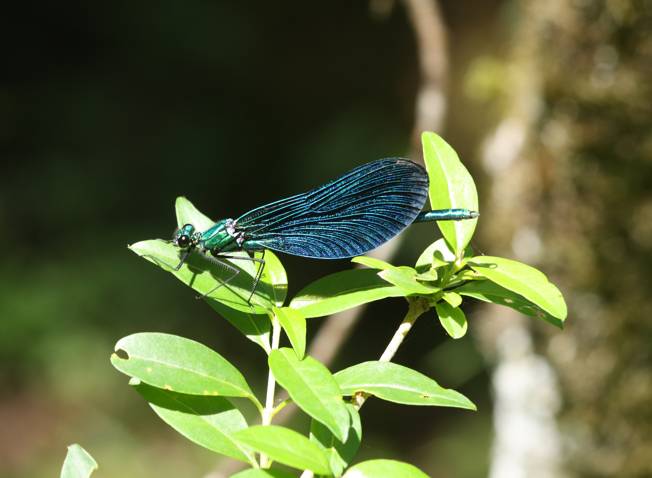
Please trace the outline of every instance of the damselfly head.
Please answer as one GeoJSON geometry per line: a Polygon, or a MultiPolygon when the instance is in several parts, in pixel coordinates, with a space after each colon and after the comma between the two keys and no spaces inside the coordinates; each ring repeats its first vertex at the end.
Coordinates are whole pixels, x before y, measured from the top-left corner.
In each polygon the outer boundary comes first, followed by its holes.
{"type": "Polygon", "coordinates": [[[195,229],[193,225],[189,224],[185,224],[184,226],[176,231],[173,240],[174,244],[182,249],[187,249],[196,246],[196,240],[195,229]]]}

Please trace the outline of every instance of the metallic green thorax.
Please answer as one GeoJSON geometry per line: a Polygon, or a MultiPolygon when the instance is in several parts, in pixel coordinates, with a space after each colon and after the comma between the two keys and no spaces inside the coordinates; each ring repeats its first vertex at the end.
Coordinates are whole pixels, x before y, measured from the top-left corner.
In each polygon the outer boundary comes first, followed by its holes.
{"type": "Polygon", "coordinates": [[[234,221],[231,219],[225,219],[219,221],[201,234],[198,243],[200,249],[212,251],[227,252],[233,251],[241,249],[243,238],[242,233],[235,232],[234,221]]]}

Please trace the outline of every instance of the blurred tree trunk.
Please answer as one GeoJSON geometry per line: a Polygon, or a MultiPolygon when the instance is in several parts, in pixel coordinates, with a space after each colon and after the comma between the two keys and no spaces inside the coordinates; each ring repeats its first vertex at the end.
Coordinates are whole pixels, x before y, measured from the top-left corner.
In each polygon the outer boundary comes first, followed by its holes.
{"type": "MultiPolygon", "coordinates": [[[[505,364],[506,352],[523,337],[505,332],[515,323],[532,338],[532,354],[545,358],[557,376],[524,401],[549,392],[558,380],[563,398],[556,431],[565,476],[589,477],[652,477],[652,376],[650,372],[652,349],[652,288],[652,14],[650,1],[619,0],[605,1],[528,0],[511,4],[514,24],[510,45],[511,53],[499,81],[506,100],[504,118],[484,146],[483,162],[493,184],[483,208],[485,240],[493,253],[502,253],[539,266],[560,286],[569,304],[569,317],[564,332],[530,321],[489,321],[482,332],[486,343],[503,343],[492,351],[497,351],[498,369],[505,364]],[[503,341],[513,335],[517,342],[503,341]]],[[[504,377],[495,377],[498,402],[504,377]]],[[[536,414],[538,404],[529,404],[530,413],[536,414]]],[[[495,315],[506,316],[503,309],[495,315]]]]}

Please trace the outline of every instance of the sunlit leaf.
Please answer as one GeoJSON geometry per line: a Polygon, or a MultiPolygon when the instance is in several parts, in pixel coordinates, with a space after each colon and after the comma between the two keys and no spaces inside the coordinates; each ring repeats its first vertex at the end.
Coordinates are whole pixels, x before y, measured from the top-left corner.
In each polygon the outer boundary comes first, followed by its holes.
{"type": "Polygon", "coordinates": [[[443,292],[442,299],[445,301],[453,307],[459,307],[462,303],[462,298],[458,293],[450,291],[443,292]]]}
{"type": "Polygon", "coordinates": [[[337,383],[326,367],[312,357],[306,356],[303,360],[299,360],[292,349],[283,348],[270,352],[269,365],[275,378],[287,391],[295,404],[311,417],[321,422],[342,442],[346,441],[350,425],[350,415],[346,407],[337,383]]]}
{"type": "Polygon", "coordinates": [[[272,292],[273,303],[278,307],[282,307],[286,299],[288,286],[288,280],[286,271],[279,258],[270,250],[266,250],[264,255],[265,265],[261,278],[261,282],[269,284],[272,292]]]}
{"type": "Polygon", "coordinates": [[[405,295],[418,294],[430,294],[437,291],[437,288],[432,288],[417,281],[417,271],[409,267],[397,267],[379,259],[365,256],[360,256],[352,259],[352,261],[380,271],[378,275],[391,284],[404,290],[405,295]]]}
{"type": "Polygon", "coordinates": [[[265,454],[277,462],[302,470],[310,470],[317,474],[324,475],[330,474],[328,457],[325,451],[306,437],[288,428],[272,425],[266,426],[254,426],[240,431],[234,436],[243,444],[255,451],[265,454]]]}
{"type": "Polygon", "coordinates": [[[120,371],[143,382],[163,389],[185,394],[240,397],[245,397],[255,401],[253,394],[242,374],[229,362],[219,354],[204,345],[189,339],[162,333],[138,333],[126,337],[118,341],[115,347],[116,352],[111,357],[112,364],[120,371]]]}
{"type": "Polygon", "coordinates": [[[91,455],[78,444],[73,444],[69,446],[62,468],[60,476],[62,478],[87,478],[91,476],[93,472],[98,469],[98,465],[91,455]]]}
{"type": "Polygon", "coordinates": [[[455,255],[450,250],[444,239],[438,239],[424,250],[419,257],[414,268],[421,272],[429,269],[432,267],[439,267],[447,265],[447,264],[455,261],[455,255]]]}
{"type": "Polygon", "coordinates": [[[300,311],[285,307],[287,308],[275,308],[274,312],[281,326],[286,333],[298,358],[301,359],[304,357],[306,345],[306,320],[300,311]]]}
{"type": "Polygon", "coordinates": [[[266,469],[255,468],[251,468],[229,476],[232,478],[296,478],[296,475],[280,470],[266,469]]]}
{"type": "Polygon", "coordinates": [[[377,269],[382,270],[396,268],[392,264],[377,258],[366,256],[358,256],[351,259],[351,262],[360,264],[373,269],[377,269]]]}
{"type": "Polygon", "coordinates": [[[351,404],[347,404],[347,409],[351,417],[351,425],[346,442],[344,443],[336,439],[332,433],[321,423],[313,419],[311,422],[310,439],[326,450],[330,457],[330,464],[332,472],[336,476],[340,476],[354,458],[359,448],[362,437],[362,431],[360,417],[356,408],[351,404]]]}
{"type": "Polygon", "coordinates": [[[388,283],[379,277],[376,270],[368,269],[353,269],[329,275],[317,280],[300,291],[290,303],[290,307],[301,311],[306,318],[317,317],[329,315],[367,303],[389,297],[400,297],[405,295],[405,291],[388,283]]]}
{"type": "Polygon", "coordinates": [[[432,379],[412,369],[390,362],[370,361],[358,364],[340,371],[334,375],[344,395],[352,395],[358,392],[364,392],[388,401],[410,405],[443,406],[475,410],[475,405],[459,392],[441,387],[432,379]]]}
{"type": "Polygon", "coordinates": [[[561,328],[564,322],[554,317],[520,295],[488,280],[475,280],[454,289],[461,295],[471,297],[486,302],[493,303],[509,307],[529,316],[539,318],[561,328]]]}
{"type": "Polygon", "coordinates": [[[446,301],[441,301],[435,304],[436,311],[440,322],[443,327],[450,336],[455,339],[459,339],[465,335],[468,327],[468,324],[464,312],[458,307],[454,307],[446,301]]]}
{"type": "MultiPolygon", "coordinates": [[[[169,242],[158,239],[141,241],[128,247],[138,255],[165,270],[203,296],[209,294],[205,298],[208,302],[215,301],[244,312],[260,314],[272,309],[271,290],[270,284],[260,283],[249,305],[247,301],[253,288],[255,270],[249,260],[225,259],[209,259],[198,252],[191,253],[179,270],[174,270],[181,260],[180,249],[169,242]],[[239,272],[234,277],[234,271],[239,272]]],[[[245,252],[233,252],[232,255],[247,256],[245,252]]]]}
{"type": "Polygon", "coordinates": [[[430,478],[424,473],[412,465],[394,460],[378,459],[376,460],[371,460],[360,463],[348,469],[342,478],[430,478]]]}
{"type": "Polygon", "coordinates": [[[175,204],[175,209],[177,221],[177,227],[181,228],[186,224],[191,224],[199,231],[203,231],[209,228],[215,224],[215,221],[209,218],[198,210],[187,198],[182,196],[177,198],[175,204]]]}
{"type": "Polygon", "coordinates": [[[215,397],[181,394],[154,387],[142,383],[133,387],[149,402],[152,408],[159,417],[179,433],[193,442],[217,453],[250,463],[254,464],[254,458],[250,451],[233,438],[233,434],[248,427],[243,415],[231,402],[221,397],[215,397]]]}
{"type": "Polygon", "coordinates": [[[432,294],[440,290],[439,288],[421,283],[417,279],[417,271],[408,267],[403,267],[397,268],[393,268],[384,270],[378,273],[379,276],[391,284],[404,290],[406,295],[417,294],[423,294],[427,295],[432,294]]]}
{"type": "MultiPolygon", "coordinates": [[[[432,209],[463,208],[479,212],[477,191],[471,175],[459,159],[457,153],[438,135],[432,132],[423,132],[422,137],[424,159],[430,179],[429,194],[432,209]]],[[[437,224],[447,242],[458,257],[462,257],[464,250],[472,237],[477,223],[477,219],[457,221],[439,221],[437,224]]]]}
{"type": "Polygon", "coordinates": [[[567,315],[567,308],[563,296],[557,287],[548,281],[547,277],[537,269],[517,261],[493,256],[476,256],[469,261],[469,265],[479,274],[502,287],[520,295],[553,317],[563,322],[567,315]]]}
{"type": "Polygon", "coordinates": [[[437,281],[439,279],[439,275],[436,268],[435,270],[434,268],[424,272],[418,273],[415,277],[416,279],[420,281],[431,282],[437,281]]]}

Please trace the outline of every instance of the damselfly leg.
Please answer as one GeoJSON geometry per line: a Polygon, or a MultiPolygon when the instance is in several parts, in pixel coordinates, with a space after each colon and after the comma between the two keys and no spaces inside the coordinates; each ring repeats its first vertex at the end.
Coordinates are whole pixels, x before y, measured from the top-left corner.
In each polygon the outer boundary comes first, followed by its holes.
{"type": "Polygon", "coordinates": [[[190,249],[186,249],[188,250],[183,251],[180,261],[174,269],[175,271],[179,271],[183,264],[184,264],[190,253],[191,252],[190,249]]]}
{"type": "Polygon", "coordinates": [[[204,258],[210,262],[222,268],[227,270],[233,274],[227,278],[223,280],[219,279],[220,283],[209,291],[197,297],[197,299],[201,299],[206,298],[215,291],[221,287],[226,285],[236,277],[237,277],[240,271],[235,267],[229,264],[214,257],[207,255],[203,255],[204,258]]]}
{"type": "Polygon", "coordinates": [[[258,263],[259,265],[253,283],[251,292],[249,297],[247,301],[250,304],[252,298],[256,290],[263,273],[266,263],[264,259],[265,249],[262,250],[262,255],[260,258],[248,256],[238,256],[218,253],[217,257],[239,260],[245,260],[258,263]]]}
{"type": "MultiPolygon", "coordinates": [[[[249,305],[260,281],[265,265],[264,255],[266,250],[262,250],[262,258],[247,256],[242,256],[220,253],[216,253],[211,256],[207,254],[201,254],[205,259],[221,268],[225,269],[232,273],[229,277],[223,280],[215,287],[209,291],[197,297],[198,299],[205,298],[221,287],[226,285],[241,273],[237,268],[224,261],[218,260],[221,258],[233,260],[244,260],[257,263],[259,264],[254,279],[251,292],[247,300],[249,305]]],[[[185,262],[192,251],[189,249],[184,251],[181,255],[180,261],[174,269],[177,272],[185,262]]]]}

